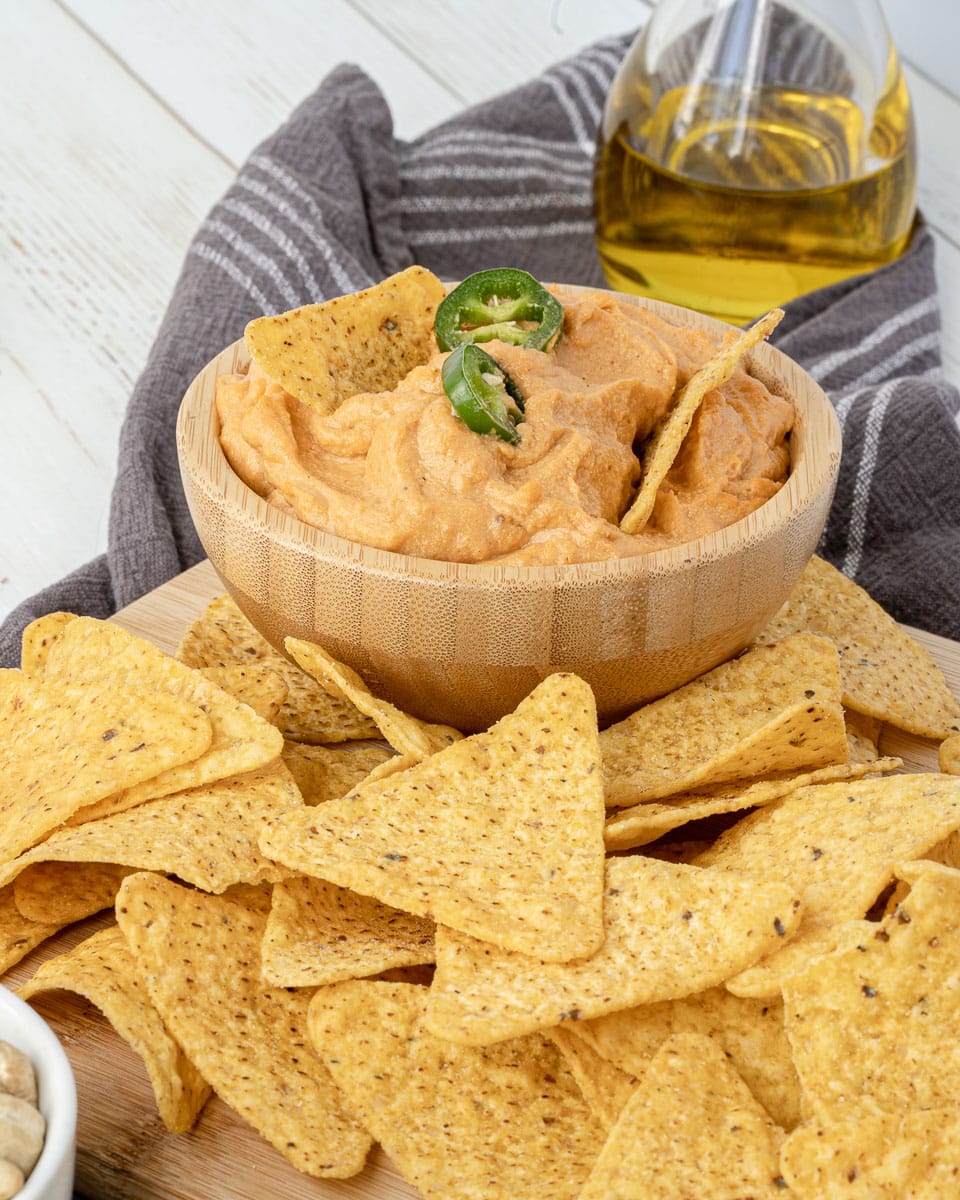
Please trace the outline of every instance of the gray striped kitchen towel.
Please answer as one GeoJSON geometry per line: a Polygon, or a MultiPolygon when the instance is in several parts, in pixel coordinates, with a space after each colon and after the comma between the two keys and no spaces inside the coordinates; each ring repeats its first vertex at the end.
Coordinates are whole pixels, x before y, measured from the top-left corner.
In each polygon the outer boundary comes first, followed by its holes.
{"type": "MultiPolygon", "coordinates": [[[[468,110],[410,143],[397,142],[385,101],[375,84],[355,66],[340,66],[256,151],[198,231],[143,373],[132,395],[122,434],[107,553],[20,606],[0,629],[0,663],[17,663],[21,629],[34,617],[57,608],[105,617],[203,557],[182,493],[174,444],[175,417],[182,393],[205,362],[238,337],[250,318],[360,288],[416,262],[449,279],[492,265],[519,265],[542,279],[600,285],[604,283],[592,236],[590,189],[595,136],[608,86],[629,41],[620,39],[597,44],[521,88],[468,110]]],[[[844,457],[837,495],[821,548],[824,555],[856,579],[901,620],[960,639],[960,397],[942,376],[932,238],[921,225],[907,254],[890,267],[792,302],[776,343],[808,369],[832,396],[844,428],[844,457]]]]}

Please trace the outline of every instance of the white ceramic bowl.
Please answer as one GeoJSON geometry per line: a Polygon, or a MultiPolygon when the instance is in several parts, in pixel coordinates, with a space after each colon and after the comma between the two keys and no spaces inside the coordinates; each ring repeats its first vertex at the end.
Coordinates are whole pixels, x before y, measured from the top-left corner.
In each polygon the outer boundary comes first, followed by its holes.
{"type": "Polygon", "coordinates": [[[46,1134],[42,1154],[15,1200],[71,1200],[73,1193],[76,1141],[77,1105],[76,1087],[70,1063],[60,1042],[46,1022],[25,1002],[8,989],[0,985],[0,1040],[10,1043],[29,1058],[37,1075],[39,1108],[46,1121],[46,1134]]]}

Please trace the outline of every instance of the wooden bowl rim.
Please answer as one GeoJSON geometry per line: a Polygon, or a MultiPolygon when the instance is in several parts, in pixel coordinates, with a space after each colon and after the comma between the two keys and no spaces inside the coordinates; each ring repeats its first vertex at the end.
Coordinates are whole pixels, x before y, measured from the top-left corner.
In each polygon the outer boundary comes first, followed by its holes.
{"type": "MultiPolygon", "coordinates": [[[[582,585],[616,578],[672,575],[687,568],[693,560],[716,560],[783,531],[827,489],[835,485],[841,450],[841,432],[833,405],[818,384],[794,360],[767,343],[760,343],[744,359],[752,373],[775,393],[789,397],[795,404],[796,422],[791,437],[791,471],[782,488],[755,511],[731,525],[688,542],[631,557],[567,564],[531,564],[464,563],[429,559],[376,548],[335,535],[308,524],[268,503],[245,485],[229,465],[219,441],[212,387],[203,387],[208,375],[236,374],[248,364],[250,357],[241,337],[208,362],[187,388],[178,414],[176,436],[181,468],[214,500],[234,509],[236,515],[267,531],[281,547],[310,554],[322,561],[343,563],[383,576],[497,587],[519,581],[532,586],[582,585]],[[819,431],[825,450],[814,463],[811,446],[819,431]],[[205,469],[200,455],[206,446],[212,470],[205,469]]],[[[722,334],[736,328],[690,309],[607,289],[563,284],[572,291],[609,291],[619,299],[650,309],[674,323],[722,334]]]]}

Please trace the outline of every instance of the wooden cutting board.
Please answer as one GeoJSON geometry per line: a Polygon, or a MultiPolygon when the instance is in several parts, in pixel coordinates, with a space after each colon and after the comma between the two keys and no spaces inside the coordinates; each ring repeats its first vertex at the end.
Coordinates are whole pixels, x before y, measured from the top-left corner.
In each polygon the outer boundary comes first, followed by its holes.
{"type": "MultiPolygon", "coordinates": [[[[416,1200],[419,1194],[402,1180],[385,1154],[376,1146],[363,1173],[345,1182],[320,1181],[302,1175],[215,1096],[208,1102],[195,1129],[184,1135],[169,1135],[159,1118],[141,1059],[114,1032],[94,1006],[71,993],[52,991],[30,1001],[55,1029],[66,1049],[76,1076],[79,1108],[76,1189],[86,1200],[321,1200],[338,1196],[369,1200],[416,1200]]],[[[186,626],[202,611],[208,601],[224,589],[211,566],[205,561],[120,612],[113,618],[119,624],[170,652],[174,651],[186,626]]],[[[31,975],[41,961],[78,943],[109,918],[100,917],[74,926],[39,947],[3,979],[14,988],[31,975]]],[[[886,727],[881,738],[881,753],[901,756],[908,770],[937,770],[936,745],[886,727]]],[[[960,695],[960,644],[913,629],[909,631],[934,655],[955,694],[960,695]]]]}

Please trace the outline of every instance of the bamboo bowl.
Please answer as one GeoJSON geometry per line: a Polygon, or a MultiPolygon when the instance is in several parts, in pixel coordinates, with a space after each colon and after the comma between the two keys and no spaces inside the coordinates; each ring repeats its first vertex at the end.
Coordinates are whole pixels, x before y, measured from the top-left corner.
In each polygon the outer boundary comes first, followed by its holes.
{"type": "MultiPolygon", "coordinates": [[[[231,470],[219,445],[214,398],[216,376],[244,369],[248,357],[241,340],[218,355],[194,380],[183,399],[177,423],[177,445],[186,495],[198,535],[215,570],[247,618],[279,650],[286,635],[317,642],[359,672],[373,691],[418,716],[469,731],[485,728],[511,709],[542,679],[554,671],[574,671],[592,686],[602,722],[615,720],[738,653],[779,608],[815,549],[826,520],[837,477],[841,439],[834,409],[820,388],[793,361],[765,343],[756,347],[745,361],[772,392],[792,398],[798,415],[791,439],[791,473],[781,490],[757,511],[728,528],[674,548],[624,560],[573,565],[527,567],[439,562],[378,550],[332,536],[277,510],[245,486],[231,470]]],[[[692,311],[627,296],[630,302],[647,305],[674,322],[722,332],[727,326],[692,311]]]]}

